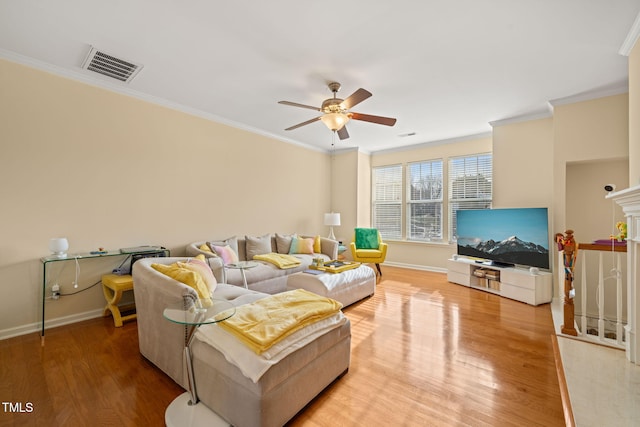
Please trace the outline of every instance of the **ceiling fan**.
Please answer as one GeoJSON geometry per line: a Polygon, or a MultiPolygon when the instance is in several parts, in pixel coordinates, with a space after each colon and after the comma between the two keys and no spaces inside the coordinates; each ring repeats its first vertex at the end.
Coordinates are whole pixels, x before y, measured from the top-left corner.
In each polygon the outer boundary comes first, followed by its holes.
{"type": "Polygon", "coordinates": [[[322,115],[290,127],[284,130],[289,131],[320,120],[331,130],[337,133],[341,141],[350,137],[345,125],[350,119],[364,121],[389,126],[393,126],[396,122],[396,118],[391,118],[358,113],[348,111],[353,107],[373,95],[370,92],[361,88],[345,99],[337,98],[336,94],[341,89],[341,84],[336,82],[332,82],[327,85],[333,93],[333,97],[323,101],[321,107],[316,107],[288,101],[279,101],[279,104],[287,105],[315,110],[323,113],[322,115]]]}

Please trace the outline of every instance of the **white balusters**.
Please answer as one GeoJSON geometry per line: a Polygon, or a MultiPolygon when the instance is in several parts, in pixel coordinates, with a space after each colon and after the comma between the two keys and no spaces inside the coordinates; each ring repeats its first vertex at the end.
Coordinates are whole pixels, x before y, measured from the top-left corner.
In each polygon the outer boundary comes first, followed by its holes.
{"type": "MultiPolygon", "coordinates": [[[[576,325],[578,329],[578,338],[617,348],[624,349],[626,344],[625,335],[627,321],[625,317],[624,308],[627,303],[624,291],[625,277],[622,271],[626,258],[625,249],[606,245],[584,244],[579,244],[578,259],[580,266],[580,283],[574,283],[574,290],[579,301],[579,313],[576,313],[576,325]],[[611,254],[611,269],[605,273],[605,259],[611,254]],[[593,277],[595,272],[594,268],[590,268],[596,260],[595,253],[597,253],[597,277],[593,277]],[[587,333],[590,328],[597,328],[597,335],[587,333]],[[615,316],[613,312],[613,301],[615,301],[615,316]],[[609,301],[609,311],[607,311],[607,301],[609,301]],[[597,313],[593,310],[597,307],[597,313]],[[611,336],[615,333],[615,338],[611,336]]],[[[558,258],[558,283],[564,283],[563,253],[559,251],[558,258]]]]}

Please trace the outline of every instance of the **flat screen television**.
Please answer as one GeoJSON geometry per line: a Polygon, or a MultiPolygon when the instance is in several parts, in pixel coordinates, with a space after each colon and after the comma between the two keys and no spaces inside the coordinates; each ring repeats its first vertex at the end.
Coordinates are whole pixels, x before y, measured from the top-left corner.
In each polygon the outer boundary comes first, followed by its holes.
{"type": "Polygon", "coordinates": [[[547,208],[512,208],[507,209],[461,210],[456,211],[457,219],[457,245],[458,255],[479,258],[490,261],[494,265],[511,266],[517,265],[550,269],[549,245],[548,216],[547,208]]]}

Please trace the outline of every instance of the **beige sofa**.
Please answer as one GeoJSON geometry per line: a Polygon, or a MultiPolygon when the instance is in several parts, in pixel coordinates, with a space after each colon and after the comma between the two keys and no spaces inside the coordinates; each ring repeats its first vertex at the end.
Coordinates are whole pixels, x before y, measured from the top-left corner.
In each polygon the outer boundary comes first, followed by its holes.
{"type": "MultiPolygon", "coordinates": [[[[258,266],[244,271],[249,289],[271,294],[287,291],[287,279],[289,275],[306,270],[311,263],[313,258],[320,257],[327,261],[337,259],[339,243],[337,241],[322,237],[320,239],[321,253],[307,254],[293,254],[302,262],[298,267],[287,269],[281,269],[274,265],[267,262],[257,261],[258,266]]],[[[222,260],[209,250],[202,250],[203,247],[210,247],[210,243],[215,241],[211,240],[191,243],[186,248],[186,255],[193,257],[202,253],[209,258],[216,258],[209,261],[218,282],[240,286],[244,286],[240,270],[227,268],[224,272],[222,260]]],[[[249,260],[247,254],[252,248],[247,246],[249,240],[245,237],[235,237],[227,239],[231,243],[232,248],[237,243],[237,254],[240,261],[249,260]]],[[[289,249],[286,245],[286,236],[275,233],[269,236],[271,241],[270,252],[281,253],[288,253],[289,249]]],[[[300,236],[307,238],[314,236],[300,236]]]]}
{"type": "MultiPolygon", "coordinates": [[[[333,381],[347,371],[350,363],[350,324],[347,318],[346,323],[326,333],[288,355],[267,370],[256,383],[248,378],[217,349],[198,339],[192,341],[191,349],[196,387],[201,402],[236,427],[279,426],[284,424],[333,381]]],[[[177,305],[190,306],[197,297],[194,289],[151,268],[152,263],[170,264],[186,258],[147,258],[134,263],[132,274],[134,283],[140,353],[163,371],[186,390],[189,386],[183,351],[187,334],[187,327],[170,322],[163,317],[164,308],[177,305]]],[[[233,285],[217,284],[213,297],[228,300],[237,305],[244,304],[263,298],[268,295],[233,285]]]]}

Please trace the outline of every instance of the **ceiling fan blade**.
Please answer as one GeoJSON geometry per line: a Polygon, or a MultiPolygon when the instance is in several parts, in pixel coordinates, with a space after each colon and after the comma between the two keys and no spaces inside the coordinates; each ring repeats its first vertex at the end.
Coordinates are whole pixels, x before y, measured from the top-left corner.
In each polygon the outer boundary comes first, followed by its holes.
{"type": "Polygon", "coordinates": [[[320,117],[317,117],[306,121],[290,127],[284,130],[287,130],[285,131],[293,130],[298,128],[312,123],[316,121],[320,120],[320,117]]]}
{"type": "Polygon", "coordinates": [[[310,109],[317,111],[321,111],[322,110],[318,107],[315,107],[303,104],[287,101],[280,101],[277,103],[281,104],[286,105],[303,108],[310,109]]]}
{"type": "Polygon", "coordinates": [[[348,139],[350,137],[345,124],[341,129],[340,128],[337,132],[338,135],[340,140],[348,139]]]}
{"type": "Polygon", "coordinates": [[[351,119],[365,121],[388,126],[394,126],[396,122],[396,118],[392,118],[370,115],[366,114],[354,113],[350,113],[351,119]]]}
{"type": "Polygon", "coordinates": [[[372,96],[372,94],[366,90],[362,88],[360,88],[342,102],[342,104],[347,110],[358,104],[368,98],[372,96]]]}

